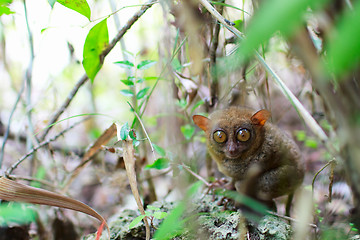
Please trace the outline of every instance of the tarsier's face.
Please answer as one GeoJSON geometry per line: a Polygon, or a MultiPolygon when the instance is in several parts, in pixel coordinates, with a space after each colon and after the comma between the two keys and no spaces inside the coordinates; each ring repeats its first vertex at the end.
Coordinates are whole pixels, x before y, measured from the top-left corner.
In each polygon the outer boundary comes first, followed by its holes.
{"type": "Polygon", "coordinates": [[[207,136],[208,140],[209,149],[212,154],[216,154],[220,159],[237,159],[241,158],[245,155],[251,154],[261,143],[261,141],[263,134],[262,127],[270,116],[270,113],[266,110],[261,110],[255,113],[251,110],[233,107],[223,110],[217,111],[209,116],[208,118],[196,114],[193,118],[194,122],[202,129],[204,130],[207,136]]]}
{"type": "Polygon", "coordinates": [[[255,136],[255,132],[251,124],[247,123],[240,124],[236,125],[230,125],[220,122],[215,125],[210,133],[209,139],[209,143],[213,148],[215,150],[219,152],[220,154],[224,154],[226,158],[235,159],[241,157],[242,153],[248,149],[251,145],[255,136]]]}

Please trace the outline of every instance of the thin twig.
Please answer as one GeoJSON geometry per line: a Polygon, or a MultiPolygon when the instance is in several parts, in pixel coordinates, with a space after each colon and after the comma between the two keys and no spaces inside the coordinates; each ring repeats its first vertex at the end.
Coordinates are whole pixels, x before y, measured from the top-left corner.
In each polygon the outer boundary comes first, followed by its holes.
{"type": "Polygon", "coordinates": [[[332,160],[330,161],[319,170],[314,176],[312,182],[312,186],[311,184],[312,188],[312,195],[314,192],[314,187],[315,181],[318,175],[326,168],[336,160],[332,160]]]}
{"type": "Polygon", "coordinates": [[[76,126],[85,121],[89,119],[92,116],[89,116],[87,117],[81,121],[75,123],[66,129],[65,129],[58,134],[51,138],[45,141],[41,142],[38,146],[33,148],[26,154],[22,156],[19,160],[6,170],[5,174],[9,179],[9,175],[13,172],[13,170],[17,168],[17,166],[23,162],[23,161],[34,153],[41,148],[56,140],[61,136],[76,126]]]}
{"type": "Polygon", "coordinates": [[[211,187],[211,184],[207,182],[204,178],[199,175],[191,170],[190,168],[183,163],[180,165],[183,166],[185,170],[189,172],[192,175],[204,183],[207,187],[211,187]]]}
{"type": "Polygon", "coordinates": [[[8,123],[5,134],[4,134],[2,146],[0,154],[0,170],[2,165],[4,155],[5,147],[7,141],[9,136],[10,131],[10,127],[13,115],[19,102],[21,98],[21,96],[24,90],[25,83],[25,79],[24,79],[20,90],[17,96],[17,98],[13,107],[10,114],[9,118],[8,123]]]}
{"type": "Polygon", "coordinates": [[[58,187],[51,183],[47,181],[43,180],[28,176],[13,175],[9,175],[8,178],[14,180],[23,180],[31,182],[37,182],[45,186],[47,186],[54,190],[58,189],[58,187]]]}
{"type": "MultiPolygon", "coordinates": [[[[108,54],[114,47],[116,44],[132,26],[155,2],[156,4],[156,0],[150,0],[150,1],[141,7],[141,9],[133,15],[118,33],[104,51],[101,53],[100,58],[103,62],[104,59],[108,54]]],[[[60,116],[66,109],[70,104],[80,87],[87,82],[88,78],[88,77],[85,73],[76,84],[67,97],[64,102],[58,110],[54,113],[49,122],[49,125],[53,124],[57,121],[60,116]]],[[[52,127],[48,127],[43,133],[40,137],[39,140],[44,140],[46,136],[52,127]]]]}
{"type": "MultiPolygon", "coordinates": [[[[299,221],[293,218],[287,216],[281,215],[277,213],[270,211],[266,211],[270,214],[277,217],[282,218],[286,220],[288,220],[294,222],[299,222],[299,221]]],[[[310,223],[308,223],[309,226],[315,229],[318,229],[317,225],[310,223]]]]}
{"type": "Polygon", "coordinates": [[[140,117],[136,112],[134,108],[132,106],[130,102],[127,102],[133,111],[133,112],[138,120],[144,132],[146,137],[149,142],[150,146],[154,159],[154,161],[156,160],[155,149],[154,151],[153,145],[149,136],[142,121],[140,117]]]}

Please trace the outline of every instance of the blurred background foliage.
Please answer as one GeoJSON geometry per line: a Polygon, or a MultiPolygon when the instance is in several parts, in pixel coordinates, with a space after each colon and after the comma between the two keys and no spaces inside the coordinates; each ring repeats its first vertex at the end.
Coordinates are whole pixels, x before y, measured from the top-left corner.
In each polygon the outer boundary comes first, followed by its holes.
{"type": "MultiPolygon", "coordinates": [[[[255,109],[266,108],[272,112],[272,121],[294,137],[302,150],[307,171],[304,183],[304,189],[312,189],[313,194],[310,200],[312,221],[319,226],[319,231],[308,234],[313,238],[330,239],[332,231],[339,231],[341,237],[355,235],[360,224],[360,166],[359,162],[360,122],[359,60],[360,52],[360,1],[340,0],[269,0],[217,1],[195,0],[173,1],[168,0],[119,2],[114,0],[40,1],[0,0],[0,137],[2,146],[0,164],[2,174],[22,156],[45,140],[57,135],[79,121],[84,121],[23,161],[11,175],[13,179],[30,181],[32,185],[63,193],[86,203],[107,217],[125,208],[136,208],[128,184],[121,152],[121,144],[113,139],[97,154],[91,158],[91,164],[81,169],[81,174],[70,181],[73,170],[82,164],[82,157],[91,144],[114,122],[121,126],[120,139],[133,138],[136,149],[136,167],[140,192],[146,205],[156,200],[170,201],[182,198],[186,187],[197,179],[185,167],[210,181],[221,177],[206,153],[204,135],[192,124],[191,117],[194,113],[206,114],[231,105],[247,106],[255,109]],[[118,35],[132,19],[134,24],[117,39],[118,35]],[[142,15],[135,16],[144,5],[150,8],[142,15]],[[111,153],[120,149],[120,154],[111,153]]],[[[54,221],[59,218],[71,220],[81,234],[94,230],[93,223],[84,215],[37,206],[38,220],[33,223],[39,230],[42,222],[54,221]]]]}

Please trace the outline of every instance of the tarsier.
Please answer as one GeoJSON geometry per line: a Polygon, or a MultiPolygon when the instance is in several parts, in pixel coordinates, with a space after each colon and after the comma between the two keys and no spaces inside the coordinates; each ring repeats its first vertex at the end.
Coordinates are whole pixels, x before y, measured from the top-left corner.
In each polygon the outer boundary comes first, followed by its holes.
{"type": "Polygon", "coordinates": [[[193,118],[195,124],[205,131],[208,150],[212,158],[216,161],[219,171],[227,176],[232,178],[237,191],[264,203],[273,202],[273,199],[283,195],[292,194],[298,186],[302,183],[304,175],[304,171],[298,146],[290,137],[285,134],[277,127],[267,121],[271,114],[266,110],[261,110],[257,112],[245,108],[231,107],[224,110],[218,110],[211,114],[209,118],[199,115],[194,115],[193,118]]]}

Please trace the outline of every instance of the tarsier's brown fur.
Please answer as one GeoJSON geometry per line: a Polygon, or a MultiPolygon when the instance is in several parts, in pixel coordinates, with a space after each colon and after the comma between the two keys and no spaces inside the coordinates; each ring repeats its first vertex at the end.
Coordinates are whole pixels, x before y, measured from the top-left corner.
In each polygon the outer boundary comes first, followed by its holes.
{"type": "Polygon", "coordinates": [[[213,113],[208,118],[198,115],[193,116],[194,123],[205,131],[209,153],[216,162],[220,172],[232,178],[234,182],[236,190],[262,202],[270,201],[277,197],[288,194],[292,194],[297,187],[302,183],[304,175],[304,170],[299,149],[295,142],[278,128],[267,121],[271,114],[266,110],[261,110],[257,112],[245,108],[231,107],[224,110],[220,110],[213,113]],[[245,139],[249,137],[248,141],[239,141],[238,138],[239,129],[246,129],[245,136],[239,136],[245,139]],[[214,134],[219,134],[220,141],[224,141],[226,136],[226,141],[220,144],[214,140],[214,134]]]}

